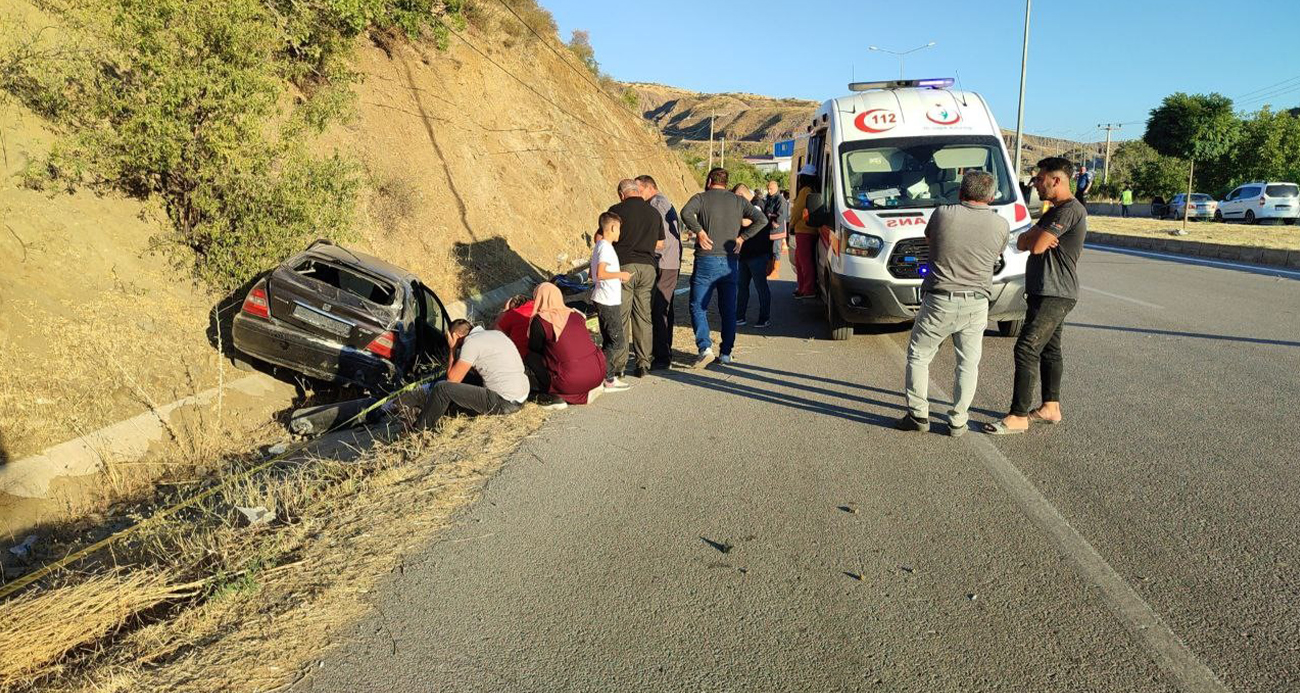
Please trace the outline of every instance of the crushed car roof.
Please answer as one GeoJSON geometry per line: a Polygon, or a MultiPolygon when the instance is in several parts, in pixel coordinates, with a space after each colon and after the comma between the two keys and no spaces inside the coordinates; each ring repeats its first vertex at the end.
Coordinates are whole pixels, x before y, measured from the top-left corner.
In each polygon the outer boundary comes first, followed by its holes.
{"type": "Polygon", "coordinates": [[[317,242],[294,258],[294,260],[308,256],[316,256],[331,260],[344,265],[361,267],[374,274],[399,284],[419,279],[413,272],[364,253],[354,251],[326,242],[317,242]]]}

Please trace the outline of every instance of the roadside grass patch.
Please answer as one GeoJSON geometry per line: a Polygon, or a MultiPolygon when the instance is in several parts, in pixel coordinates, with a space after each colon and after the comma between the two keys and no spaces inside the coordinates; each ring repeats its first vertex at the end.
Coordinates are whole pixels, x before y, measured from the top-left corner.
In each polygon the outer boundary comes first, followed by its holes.
{"type": "Polygon", "coordinates": [[[1275,223],[1252,225],[1206,221],[1188,222],[1188,236],[1171,236],[1170,230],[1181,228],[1182,220],[1162,220],[1146,218],[1127,218],[1096,215],[1088,217],[1089,229],[1097,232],[1165,239],[1290,250],[1300,250],[1300,226],[1289,226],[1275,223]]]}

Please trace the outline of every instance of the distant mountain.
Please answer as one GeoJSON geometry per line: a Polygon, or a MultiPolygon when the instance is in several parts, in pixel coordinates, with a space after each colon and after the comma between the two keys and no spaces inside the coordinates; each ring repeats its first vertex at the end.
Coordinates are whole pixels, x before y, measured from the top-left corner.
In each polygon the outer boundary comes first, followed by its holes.
{"type": "MultiPolygon", "coordinates": [[[[623,85],[634,91],[638,99],[638,112],[662,132],[670,146],[700,154],[708,150],[710,115],[717,115],[713,123],[715,140],[727,139],[728,152],[739,152],[747,155],[770,153],[774,142],[790,138],[805,131],[806,122],[821,102],[741,93],[707,94],[655,83],[627,83],[623,85]]],[[[1099,152],[1101,145],[1025,134],[1023,160],[1031,163],[1043,157],[1073,153],[1072,159],[1078,160],[1083,152],[1099,152]]],[[[1002,130],[1009,147],[1014,142],[1014,131],[1002,130]]]]}

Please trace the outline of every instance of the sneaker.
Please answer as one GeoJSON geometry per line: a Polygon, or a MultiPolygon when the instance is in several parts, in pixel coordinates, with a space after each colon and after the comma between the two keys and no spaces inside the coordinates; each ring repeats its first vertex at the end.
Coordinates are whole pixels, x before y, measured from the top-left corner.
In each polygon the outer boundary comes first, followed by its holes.
{"type": "Polygon", "coordinates": [[[553,395],[546,393],[542,393],[537,396],[536,403],[544,410],[562,410],[568,408],[568,403],[562,399],[553,395]]]}
{"type": "Polygon", "coordinates": [[[720,362],[725,365],[729,365],[733,363],[733,357],[729,354],[723,354],[720,358],[720,362]]]}
{"type": "Polygon", "coordinates": [[[648,374],[649,370],[646,366],[637,366],[633,373],[634,377],[639,379],[644,378],[648,374]]]}
{"type": "Polygon", "coordinates": [[[748,321],[744,318],[738,318],[735,323],[738,327],[742,326],[746,326],[748,321]]]}
{"type": "Polygon", "coordinates": [[[604,386],[603,388],[605,392],[620,392],[630,389],[630,385],[618,378],[613,378],[604,382],[604,386]]]}
{"type": "Polygon", "coordinates": [[[771,325],[771,320],[763,320],[755,323],[754,328],[759,329],[769,328],[771,325]]]}
{"type": "Polygon", "coordinates": [[[713,361],[715,358],[715,354],[711,348],[707,348],[700,352],[693,366],[695,369],[703,368],[713,361]]]}
{"type": "Polygon", "coordinates": [[[660,370],[665,370],[671,368],[671,360],[662,360],[660,361],[653,361],[651,365],[651,371],[660,370]]]}
{"type": "Polygon", "coordinates": [[[956,426],[952,426],[950,423],[948,431],[948,435],[953,438],[960,437],[966,433],[968,429],[968,425],[956,426]]]}
{"type": "Polygon", "coordinates": [[[930,428],[929,419],[924,419],[916,418],[909,412],[895,422],[894,428],[898,430],[912,432],[929,432],[930,428]]]}

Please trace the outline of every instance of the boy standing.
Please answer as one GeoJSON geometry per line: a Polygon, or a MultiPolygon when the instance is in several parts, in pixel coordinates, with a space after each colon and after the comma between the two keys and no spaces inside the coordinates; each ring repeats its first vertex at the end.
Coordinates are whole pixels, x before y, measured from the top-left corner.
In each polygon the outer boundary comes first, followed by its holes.
{"type": "Polygon", "coordinates": [[[616,213],[606,212],[599,216],[600,233],[594,246],[590,263],[590,274],[594,284],[591,294],[592,301],[596,308],[602,340],[602,346],[607,362],[607,371],[603,388],[606,392],[627,390],[629,386],[622,378],[628,358],[628,343],[622,316],[622,283],[632,280],[631,273],[622,271],[613,244],[619,242],[621,231],[621,219],[616,213]]]}

